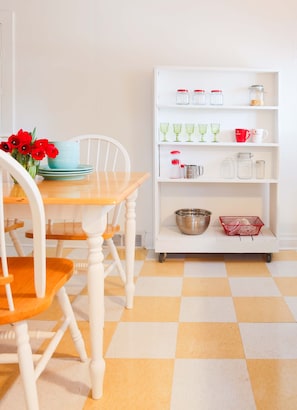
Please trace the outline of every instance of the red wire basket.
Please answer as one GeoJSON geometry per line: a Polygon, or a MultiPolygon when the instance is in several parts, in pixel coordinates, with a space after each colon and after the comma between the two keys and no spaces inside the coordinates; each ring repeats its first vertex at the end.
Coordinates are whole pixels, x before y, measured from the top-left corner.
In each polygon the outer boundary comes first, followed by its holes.
{"type": "Polygon", "coordinates": [[[225,232],[228,236],[232,236],[236,235],[243,236],[254,236],[258,235],[261,229],[264,224],[261,219],[257,216],[220,216],[219,219],[222,226],[225,232]]]}

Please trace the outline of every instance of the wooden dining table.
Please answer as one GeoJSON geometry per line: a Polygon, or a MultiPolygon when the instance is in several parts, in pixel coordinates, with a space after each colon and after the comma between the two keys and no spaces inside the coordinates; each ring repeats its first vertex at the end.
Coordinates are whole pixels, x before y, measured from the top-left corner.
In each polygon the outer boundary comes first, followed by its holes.
{"type": "MultiPolygon", "coordinates": [[[[105,362],[103,356],[104,299],[104,272],[102,247],[103,243],[102,235],[107,223],[107,213],[116,205],[125,201],[125,239],[126,281],[125,287],[126,299],[126,308],[133,309],[134,289],[135,291],[134,278],[135,240],[136,228],[136,201],[139,187],[149,178],[149,173],[141,172],[124,173],[120,172],[94,172],[80,180],[42,180],[37,182],[43,201],[47,219],[68,219],[82,221],[83,228],[87,235],[88,253],[88,265],[87,269],[88,283],[89,311],[90,340],[91,346],[90,374],[93,399],[99,399],[103,393],[103,384],[105,368],[105,362]]],[[[5,208],[6,217],[16,217],[26,219],[30,215],[27,198],[19,185],[8,182],[4,184],[5,208]]]]}

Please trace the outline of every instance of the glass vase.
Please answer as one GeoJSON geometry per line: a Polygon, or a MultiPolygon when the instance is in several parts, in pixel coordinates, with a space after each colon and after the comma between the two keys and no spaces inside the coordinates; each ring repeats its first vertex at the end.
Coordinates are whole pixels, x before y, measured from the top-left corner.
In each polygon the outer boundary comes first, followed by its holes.
{"type": "MultiPolygon", "coordinates": [[[[24,161],[20,162],[23,167],[29,174],[34,180],[38,172],[39,165],[39,161],[37,161],[33,159],[31,157],[24,161]]],[[[18,181],[14,178],[12,177],[13,180],[15,184],[18,184],[18,181]]]]}

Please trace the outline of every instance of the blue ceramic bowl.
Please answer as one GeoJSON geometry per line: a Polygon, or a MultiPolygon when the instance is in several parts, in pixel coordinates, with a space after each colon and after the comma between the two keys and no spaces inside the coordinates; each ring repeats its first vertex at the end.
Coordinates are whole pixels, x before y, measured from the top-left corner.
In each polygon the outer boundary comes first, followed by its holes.
{"type": "Polygon", "coordinates": [[[79,143],[75,141],[50,141],[55,145],[59,152],[56,158],[48,158],[48,166],[52,169],[77,169],[80,163],[80,158],[79,143]]]}

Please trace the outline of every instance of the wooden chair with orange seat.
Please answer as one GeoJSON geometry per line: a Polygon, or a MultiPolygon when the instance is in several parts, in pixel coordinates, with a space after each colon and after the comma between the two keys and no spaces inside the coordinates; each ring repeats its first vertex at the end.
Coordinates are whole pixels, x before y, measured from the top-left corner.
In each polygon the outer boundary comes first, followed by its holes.
{"type": "MultiPolygon", "coordinates": [[[[130,173],[130,159],[127,151],[118,141],[110,137],[95,134],[83,135],[75,137],[69,140],[80,142],[80,158],[81,164],[93,165],[94,170],[108,172],[120,171],[130,173]]],[[[51,240],[57,240],[56,255],[61,258],[65,241],[80,240],[86,240],[87,236],[83,230],[80,222],[68,221],[56,222],[58,221],[48,221],[46,232],[46,239],[51,240]]],[[[126,276],[117,250],[113,240],[114,235],[120,231],[119,218],[122,204],[118,204],[108,216],[109,220],[105,231],[103,235],[104,240],[112,257],[111,262],[105,265],[105,277],[116,267],[123,282],[126,283],[126,276]]],[[[25,236],[29,238],[33,238],[33,232],[30,230],[25,232],[25,236]]],[[[80,264],[79,267],[87,267],[80,264]]]]}
{"type": "Polygon", "coordinates": [[[76,322],[72,307],[63,285],[71,278],[74,268],[74,264],[70,259],[60,258],[46,258],[45,221],[45,216],[43,202],[36,184],[31,177],[20,164],[6,153],[0,150],[0,239],[1,251],[0,274],[0,325],[11,325],[9,331],[0,329],[0,339],[12,338],[16,340],[17,353],[0,353],[0,363],[11,363],[18,362],[25,393],[26,406],[30,410],[39,410],[39,404],[36,381],[46,366],[53,354],[66,329],[70,329],[71,335],[81,360],[86,362],[87,358],[83,339],[76,322]],[[18,181],[29,201],[34,234],[33,247],[33,257],[7,257],[6,252],[3,195],[3,185],[2,180],[3,170],[8,170],[18,181]],[[27,321],[50,307],[56,295],[64,317],[58,330],[45,335],[41,332],[41,337],[46,336],[52,338],[35,365],[30,342],[30,336],[27,321]]]}

